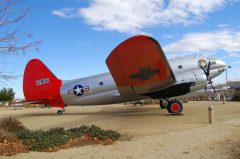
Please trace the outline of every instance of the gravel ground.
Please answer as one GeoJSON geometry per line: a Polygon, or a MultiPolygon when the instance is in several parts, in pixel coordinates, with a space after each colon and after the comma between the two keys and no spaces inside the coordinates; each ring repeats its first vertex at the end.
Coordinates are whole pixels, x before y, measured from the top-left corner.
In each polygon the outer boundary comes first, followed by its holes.
{"type": "Polygon", "coordinates": [[[115,144],[106,146],[102,145],[92,145],[81,147],[77,147],[50,153],[42,152],[36,152],[24,153],[9,157],[2,156],[1,158],[23,159],[42,158],[50,159],[57,158],[77,158],[116,159],[129,158],[146,158],[150,159],[163,158],[193,159],[222,158],[240,158],[240,103],[232,102],[227,102],[225,105],[220,102],[207,102],[193,101],[195,102],[184,103],[184,108],[183,115],[169,115],[166,110],[159,109],[159,105],[153,105],[137,106],[117,104],[116,105],[94,106],[83,107],[71,106],[67,108],[64,115],[56,115],[57,109],[24,108],[15,110],[11,108],[0,108],[0,117],[9,116],[13,116],[21,120],[26,127],[34,130],[39,129],[47,130],[54,127],[60,127],[68,128],[84,124],[90,125],[93,124],[99,126],[104,129],[111,129],[120,132],[123,136],[120,141],[115,142],[115,144]],[[208,106],[214,105],[215,120],[215,124],[208,124],[208,106]]]}

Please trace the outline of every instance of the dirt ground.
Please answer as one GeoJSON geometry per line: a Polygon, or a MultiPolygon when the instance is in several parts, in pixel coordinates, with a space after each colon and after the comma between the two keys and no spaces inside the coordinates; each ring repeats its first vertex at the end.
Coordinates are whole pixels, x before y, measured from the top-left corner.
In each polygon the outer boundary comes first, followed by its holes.
{"type": "Polygon", "coordinates": [[[101,145],[92,145],[81,147],[77,147],[56,152],[36,152],[24,153],[9,157],[2,156],[0,158],[23,159],[41,158],[52,159],[56,158],[71,159],[85,158],[98,159],[121,159],[125,158],[129,159],[142,158],[154,159],[158,158],[197,159],[210,159],[214,158],[223,159],[229,158],[240,159],[240,103],[230,102],[223,104],[220,102],[196,102],[184,103],[183,115],[169,115],[166,110],[159,109],[158,105],[133,106],[120,104],[116,105],[79,107],[67,107],[65,114],[60,116],[56,114],[57,109],[24,108],[15,110],[11,108],[0,108],[0,117],[12,115],[22,121],[27,128],[34,129],[41,129],[46,130],[55,127],[60,127],[68,128],[84,124],[89,125],[94,124],[102,128],[115,130],[123,134],[121,140],[116,142],[112,145],[105,146],[101,145]],[[213,104],[215,115],[215,124],[208,124],[208,106],[213,104]]]}

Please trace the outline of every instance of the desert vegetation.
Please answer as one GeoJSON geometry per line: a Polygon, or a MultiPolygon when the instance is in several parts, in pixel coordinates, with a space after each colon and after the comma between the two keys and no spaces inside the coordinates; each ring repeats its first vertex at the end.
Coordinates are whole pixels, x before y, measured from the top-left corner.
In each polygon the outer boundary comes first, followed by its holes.
{"type": "Polygon", "coordinates": [[[102,144],[107,145],[112,143],[120,138],[120,133],[110,130],[104,130],[94,125],[88,126],[84,125],[77,127],[71,128],[66,130],[60,127],[51,129],[47,131],[39,130],[32,131],[28,129],[18,120],[12,117],[5,117],[0,120],[0,155],[12,155],[23,152],[36,151],[56,151],[60,149],[73,147],[74,146],[94,144],[102,144]]]}
{"type": "Polygon", "coordinates": [[[233,99],[231,100],[236,101],[240,101],[240,90],[236,90],[234,93],[233,99]]]}

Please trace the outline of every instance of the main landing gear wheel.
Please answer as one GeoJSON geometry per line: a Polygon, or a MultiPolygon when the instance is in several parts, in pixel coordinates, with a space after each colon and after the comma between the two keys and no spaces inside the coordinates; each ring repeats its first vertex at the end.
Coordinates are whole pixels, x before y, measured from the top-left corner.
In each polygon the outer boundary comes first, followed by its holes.
{"type": "Polygon", "coordinates": [[[183,109],[183,107],[182,103],[178,100],[171,100],[173,101],[169,101],[168,104],[167,109],[169,113],[173,113],[178,114],[176,113],[181,113],[183,109]]]}
{"type": "Polygon", "coordinates": [[[160,99],[160,100],[159,104],[161,109],[166,109],[168,105],[168,102],[170,102],[166,99],[160,99]]]}

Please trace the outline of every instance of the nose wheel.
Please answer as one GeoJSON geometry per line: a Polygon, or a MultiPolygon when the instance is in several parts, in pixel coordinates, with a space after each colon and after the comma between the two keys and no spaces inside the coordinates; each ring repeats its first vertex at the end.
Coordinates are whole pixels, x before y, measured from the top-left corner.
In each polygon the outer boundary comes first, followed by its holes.
{"type": "Polygon", "coordinates": [[[167,107],[168,112],[171,113],[176,113],[174,114],[178,113],[181,113],[183,109],[183,105],[182,104],[179,100],[175,99],[170,101],[169,100],[167,107]]]}

